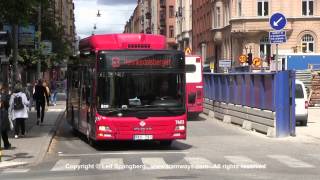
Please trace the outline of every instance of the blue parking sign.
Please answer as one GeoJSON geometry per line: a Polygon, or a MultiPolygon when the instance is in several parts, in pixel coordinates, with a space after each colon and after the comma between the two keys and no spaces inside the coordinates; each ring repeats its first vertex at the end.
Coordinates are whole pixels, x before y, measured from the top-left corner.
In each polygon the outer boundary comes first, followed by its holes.
{"type": "Polygon", "coordinates": [[[269,20],[270,26],[275,30],[281,30],[286,26],[287,20],[285,16],[282,14],[280,13],[276,13],[272,15],[269,20]]]}

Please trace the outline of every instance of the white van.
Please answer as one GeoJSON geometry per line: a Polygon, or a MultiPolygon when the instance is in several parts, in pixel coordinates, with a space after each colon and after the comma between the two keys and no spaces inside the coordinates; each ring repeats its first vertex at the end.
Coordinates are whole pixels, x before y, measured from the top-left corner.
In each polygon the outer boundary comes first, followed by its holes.
{"type": "Polygon", "coordinates": [[[307,125],[308,117],[308,101],[307,92],[305,86],[302,81],[298,80],[296,80],[295,95],[295,106],[296,122],[300,122],[300,125],[306,126],[307,125]]]}

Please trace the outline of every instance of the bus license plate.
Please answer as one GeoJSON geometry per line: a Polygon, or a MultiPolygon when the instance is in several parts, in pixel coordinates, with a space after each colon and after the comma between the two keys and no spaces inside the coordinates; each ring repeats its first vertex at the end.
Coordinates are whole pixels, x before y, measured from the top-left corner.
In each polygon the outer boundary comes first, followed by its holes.
{"type": "Polygon", "coordinates": [[[134,140],[152,140],[153,139],[153,135],[134,135],[134,140]]]}

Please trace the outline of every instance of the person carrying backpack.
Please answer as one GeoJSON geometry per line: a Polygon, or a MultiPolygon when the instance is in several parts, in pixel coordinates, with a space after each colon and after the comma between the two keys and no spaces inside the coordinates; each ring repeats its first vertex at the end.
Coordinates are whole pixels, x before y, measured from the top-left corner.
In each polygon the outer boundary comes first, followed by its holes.
{"type": "Polygon", "coordinates": [[[9,119],[14,121],[15,123],[15,138],[18,138],[19,136],[19,132],[21,129],[21,136],[23,137],[25,134],[25,121],[28,117],[28,108],[29,102],[26,95],[23,91],[21,83],[17,83],[15,86],[14,91],[15,92],[11,95],[9,105],[9,119]]]}

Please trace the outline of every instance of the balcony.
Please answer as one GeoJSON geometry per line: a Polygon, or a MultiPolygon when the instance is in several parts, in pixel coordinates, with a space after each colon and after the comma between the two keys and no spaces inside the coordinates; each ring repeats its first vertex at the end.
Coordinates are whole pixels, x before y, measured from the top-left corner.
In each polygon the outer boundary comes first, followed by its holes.
{"type": "MultiPolygon", "coordinates": [[[[262,17],[247,17],[243,18],[234,18],[230,20],[231,30],[232,33],[241,35],[247,34],[254,35],[259,34],[262,32],[268,33],[268,32],[272,30],[269,24],[269,19],[266,17],[260,18],[262,17]]],[[[285,28],[283,29],[290,33],[293,29],[292,28],[292,22],[288,21],[288,22],[285,28]]]]}

